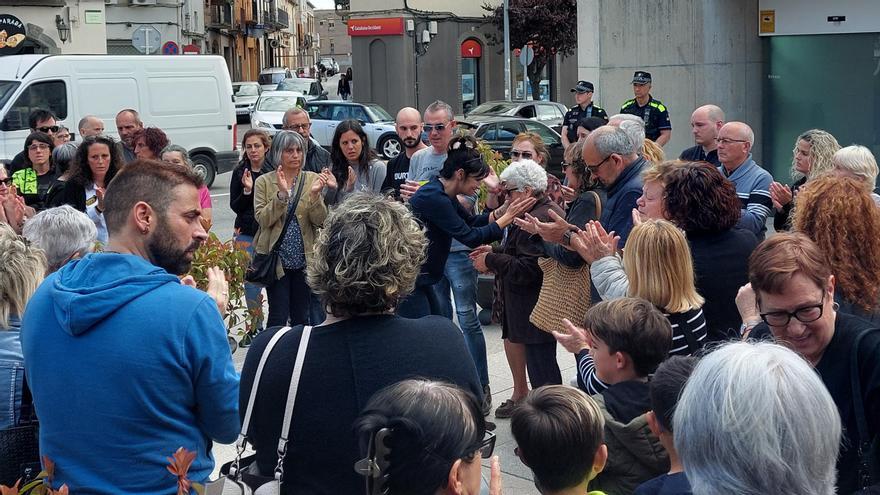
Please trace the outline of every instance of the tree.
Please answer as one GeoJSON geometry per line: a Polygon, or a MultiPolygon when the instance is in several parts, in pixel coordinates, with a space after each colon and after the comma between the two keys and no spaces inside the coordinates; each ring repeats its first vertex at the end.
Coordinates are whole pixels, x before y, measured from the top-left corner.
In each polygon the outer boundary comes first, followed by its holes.
{"type": "MultiPolygon", "coordinates": [[[[533,99],[540,99],[540,75],[551,59],[556,55],[569,56],[574,54],[577,44],[577,9],[576,0],[509,0],[510,47],[512,51],[529,43],[534,50],[535,56],[533,61],[527,68],[533,99]]],[[[489,22],[495,25],[501,34],[492,35],[489,40],[496,44],[503,44],[503,5],[495,6],[484,4],[482,8],[489,13],[485,16],[489,22]]]]}

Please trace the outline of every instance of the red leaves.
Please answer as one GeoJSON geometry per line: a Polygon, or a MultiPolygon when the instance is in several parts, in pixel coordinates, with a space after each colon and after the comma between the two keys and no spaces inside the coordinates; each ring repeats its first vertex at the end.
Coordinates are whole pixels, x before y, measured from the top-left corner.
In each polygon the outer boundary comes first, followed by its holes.
{"type": "Polygon", "coordinates": [[[170,464],[166,467],[170,473],[178,477],[178,495],[188,495],[192,486],[192,482],[187,477],[188,470],[196,457],[196,452],[191,452],[181,447],[171,457],[167,458],[170,464]]]}

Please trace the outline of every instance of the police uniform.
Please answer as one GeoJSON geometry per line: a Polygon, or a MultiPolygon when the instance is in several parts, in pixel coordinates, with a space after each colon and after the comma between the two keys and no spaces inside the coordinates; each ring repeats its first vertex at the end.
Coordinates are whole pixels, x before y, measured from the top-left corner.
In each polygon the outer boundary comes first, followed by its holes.
{"type": "MultiPolygon", "coordinates": [[[[589,117],[596,117],[608,121],[608,116],[605,110],[592,102],[587,107],[583,109],[578,105],[572,106],[566,113],[564,117],[563,124],[567,129],[566,133],[569,143],[577,142],[577,126],[581,119],[589,117]]],[[[593,84],[587,81],[578,81],[576,87],[571,89],[571,92],[594,92],[593,84]]]]}
{"type": "MultiPolygon", "coordinates": [[[[661,101],[655,99],[649,93],[649,100],[645,106],[640,107],[634,98],[626,101],[621,107],[620,113],[636,115],[642,118],[645,122],[645,133],[647,138],[655,142],[660,135],[662,130],[670,130],[672,129],[668,111],[661,101]]],[[[634,73],[633,84],[646,84],[651,82],[651,76],[648,72],[638,71],[634,73]]]]}

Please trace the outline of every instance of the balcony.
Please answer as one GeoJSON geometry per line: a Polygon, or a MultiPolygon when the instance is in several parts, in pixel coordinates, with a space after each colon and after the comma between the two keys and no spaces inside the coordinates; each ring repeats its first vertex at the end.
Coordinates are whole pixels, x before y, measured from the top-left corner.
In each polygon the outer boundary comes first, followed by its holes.
{"type": "Polygon", "coordinates": [[[206,26],[208,29],[219,30],[223,29],[227,30],[232,28],[233,22],[232,5],[226,3],[218,5],[206,5],[206,26]]]}
{"type": "Polygon", "coordinates": [[[289,16],[288,12],[284,10],[279,8],[280,9],[276,9],[277,14],[274,20],[279,29],[287,29],[290,25],[289,20],[289,16]]]}

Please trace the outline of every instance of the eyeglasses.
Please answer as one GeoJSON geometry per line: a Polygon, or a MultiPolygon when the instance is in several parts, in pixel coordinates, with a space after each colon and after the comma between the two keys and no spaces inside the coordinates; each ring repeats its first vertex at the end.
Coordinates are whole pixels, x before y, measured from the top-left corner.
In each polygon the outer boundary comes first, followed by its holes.
{"type": "Polygon", "coordinates": [[[532,159],[534,155],[533,154],[532,152],[528,151],[511,150],[509,155],[513,158],[517,159],[521,158],[526,159],[532,159]]]}
{"type": "Polygon", "coordinates": [[[33,151],[43,150],[47,150],[51,147],[50,146],[46,144],[41,143],[39,144],[33,144],[29,146],[28,145],[28,150],[33,151]]]}
{"type": "Polygon", "coordinates": [[[468,453],[479,451],[481,458],[486,459],[491,458],[493,453],[496,440],[495,434],[487,430],[484,437],[477,446],[475,445],[476,449],[469,448],[468,453]]]}
{"type": "Polygon", "coordinates": [[[294,131],[303,130],[307,130],[311,127],[311,123],[304,123],[302,124],[293,124],[287,125],[283,127],[283,130],[296,130],[294,131]]]}
{"type": "Polygon", "coordinates": [[[38,131],[46,133],[52,132],[50,133],[56,133],[61,128],[57,125],[53,126],[46,126],[37,128],[38,131]]]}
{"type": "Polygon", "coordinates": [[[11,177],[6,177],[8,178],[0,179],[0,185],[6,186],[7,187],[11,186],[13,182],[13,178],[11,177]]]}
{"type": "Polygon", "coordinates": [[[434,131],[435,129],[438,133],[443,131],[447,128],[449,124],[424,124],[423,127],[424,131],[428,132],[429,133],[434,131]]]}
{"type": "Polygon", "coordinates": [[[765,313],[760,313],[760,317],[767,325],[775,327],[786,327],[790,322],[792,316],[802,323],[810,323],[815,321],[822,317],[824,310],[824,304],[825,292],[823,291],[821,302],[819,304],[800,308],[793,312],[782,311],[765,313]]]}
{"type": "Polygon", "coordinates": [[[717,138],[715,139],[716,143],[721,144],[728,145],[734,143],[743,143],[750,142],[747,140],[738,140],[726,138],[717,138]]]}
{"type": "Polygon", "coordinates": [[[607,160],[613,156],[613,152],[612,154],[608,156],[599,163],[595,165],[586,165],[587,168],[592,172],[594,172],[598,170],[607,160]]]}

